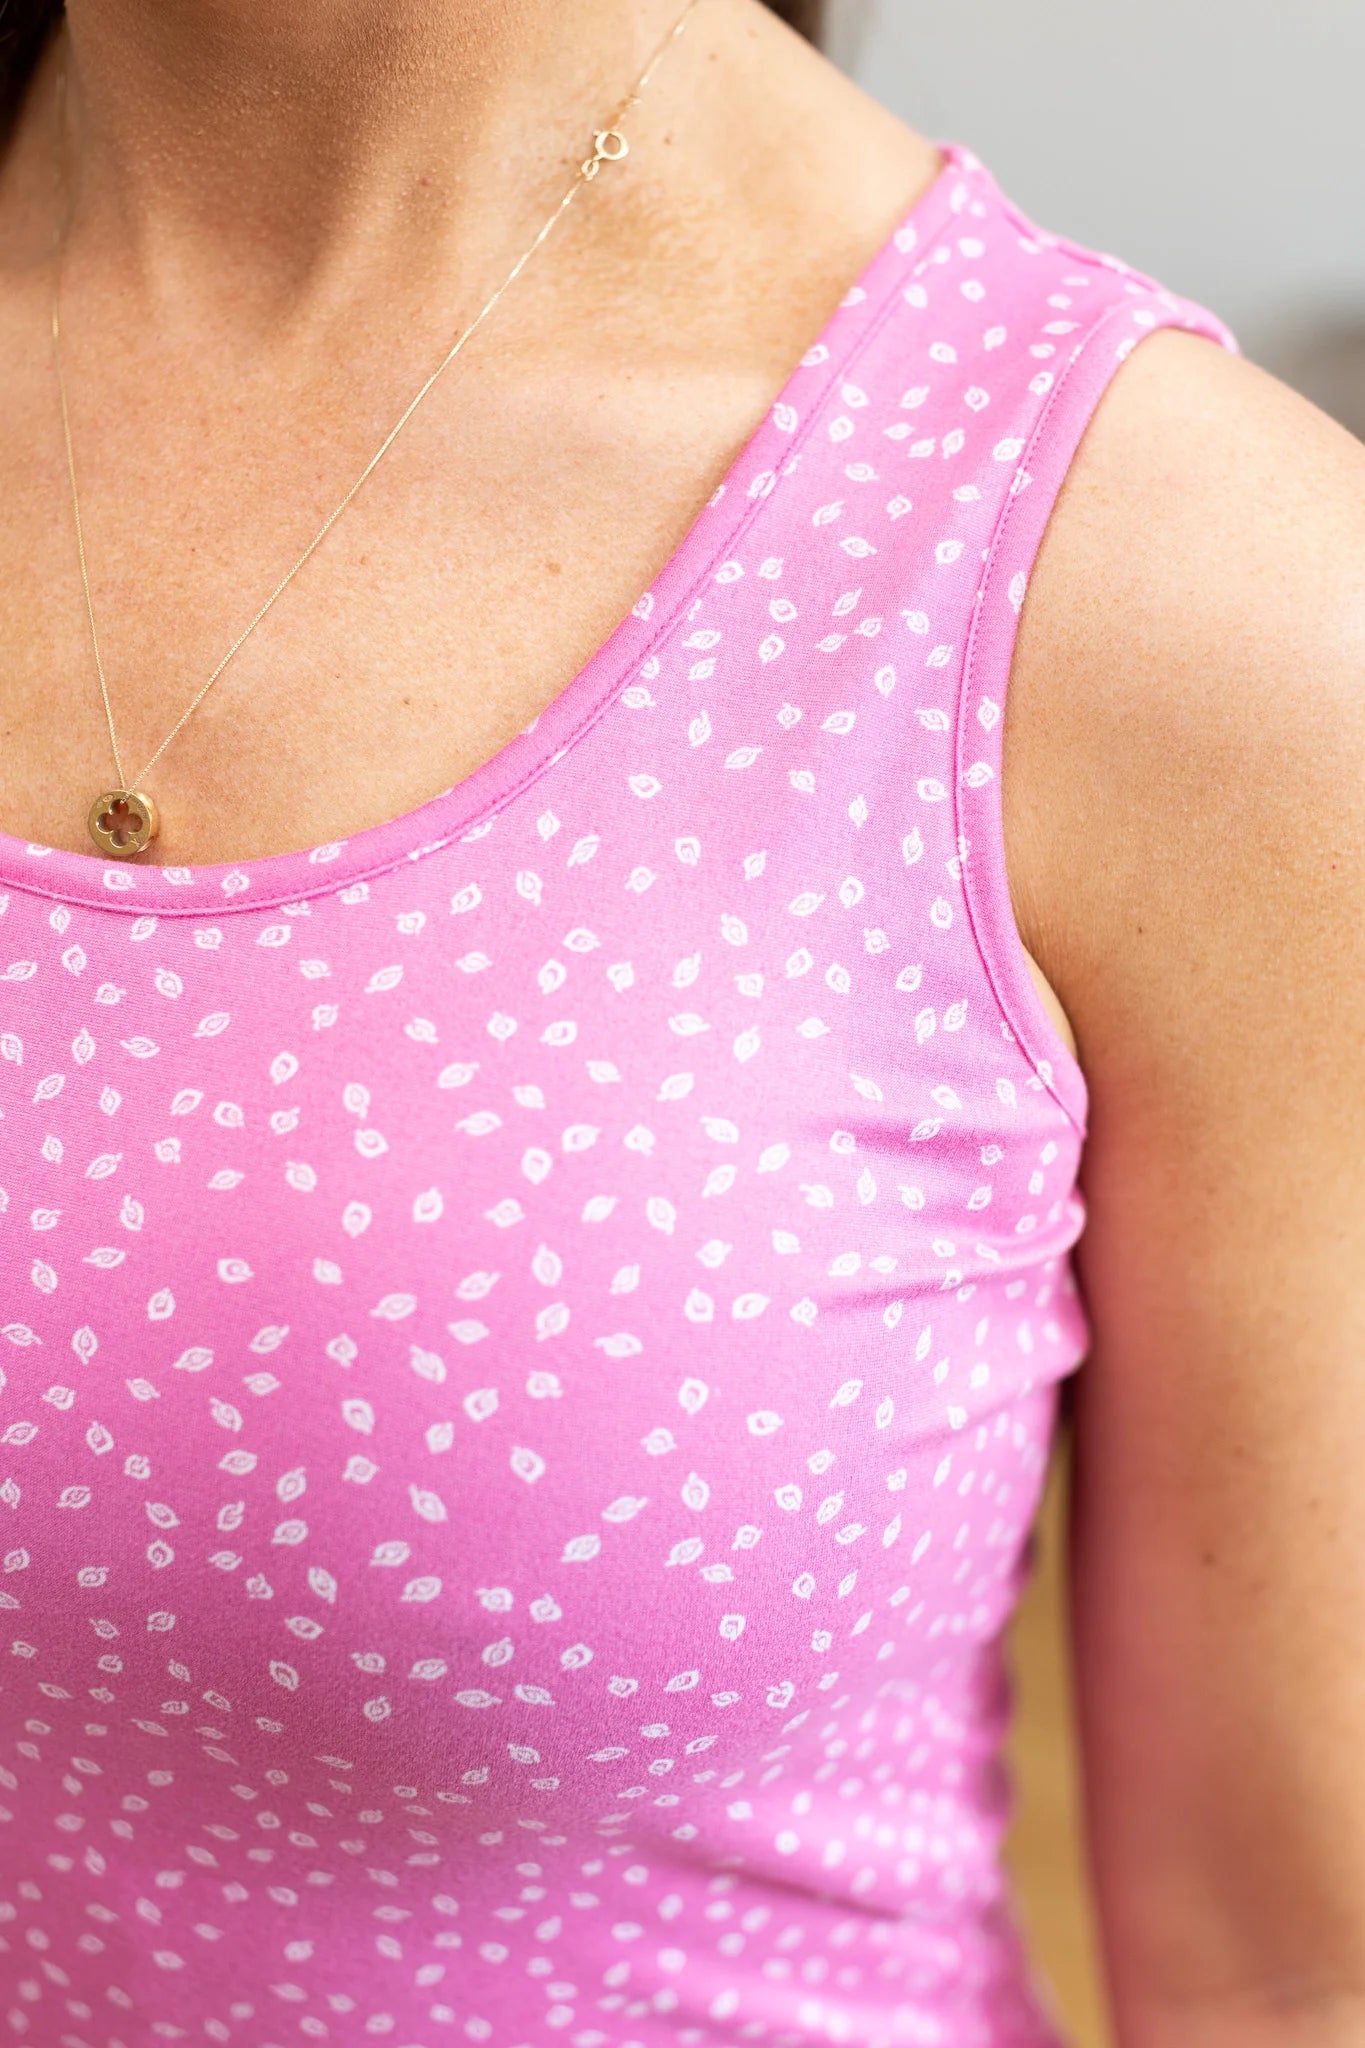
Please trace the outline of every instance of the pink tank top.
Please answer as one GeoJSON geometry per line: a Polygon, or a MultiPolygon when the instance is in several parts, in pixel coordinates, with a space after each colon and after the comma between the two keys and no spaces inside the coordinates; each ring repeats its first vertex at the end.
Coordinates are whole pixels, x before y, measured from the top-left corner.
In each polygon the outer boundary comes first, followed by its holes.
{"type": "Polygon", "coordinates": [[[1012,1798],[999,1748],[1011,1699],[1000,1639],[1022,1586],[1061,1380],[1083,1361],[1089,1333],[1072,1266],[1087,1088],[1037,996],[1010,910],[1000,816],[1001,713],[1025,581],[1068,464],[1108,380],[1144,333],[1176,325],[1238,347],[1217,317],[1127,266],[1033,226],[970,151],[948,143],[941,172],[844,299],[671,559],[603,647],[534,723],[461,784],[407,816],[313,851],[199,870],[118,865],[0,838],[0,1647],[0,2010],[28,2048],[153,2048],[153,2044],[687,2048],[724,2044],[1049,2048],[1061,2035],[1023,1952],[997,1852],[1012,1798]]]}

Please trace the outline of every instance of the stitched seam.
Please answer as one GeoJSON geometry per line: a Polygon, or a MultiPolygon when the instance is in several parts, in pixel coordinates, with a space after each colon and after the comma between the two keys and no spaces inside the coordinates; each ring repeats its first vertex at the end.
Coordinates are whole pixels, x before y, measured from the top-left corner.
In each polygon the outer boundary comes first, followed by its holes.
{"type": "MultiPolygon", "coordinates": [[[[697,574],[686,583],[640,651],[623,659],[612,680],[555,751],[525,772],[520,779],[465,818],[446,836],[423,848],[409,848],[349,876],[343,885],[321,881],[313,888],[281,888],[278,893],[237,902],[148,905],[93,902],[23,879],[14,879],[10,886],[109,915],[144,914],[169,917],[238,915],[341,893],[342,888],[371,881],[400,867],[447,851],[491,815],[497,815],[560,761],[615,704],[631,673],[664,645],[721,559],[740,543],[765,508],[778,497],[782,483],[819,424],[830,395],[865,354],[903,302],[904,284],[920,272],[931,251],[959,220],[959,214],[949,206],[942,219],[915,253],[916,261],[905,271],[896,271],[883,304],[874,311],[855,346],[835,359],[797,434],[791,439],[787,461],[774,467],[772,488],[743,507],[737,520],[718,539],[697,574]]],[[[774,398],[754,435],[771,421],[774,398]]],[[[957,177],[971,179],[975,174],[958,164],[957,177]]],[[[666,575],[674,555],[659,571],[655,581],[666,575]]],[[[883,247],[891,246],[896,229],[883,247]]]]}
{"type": "MultiPolygon", "coordinates": [[[[975,687],[977,662],[985,615],[993,593],[1012,516],[1025,494],[1009,490],[998,515],[971,620],[959,680],[954,753],[954,825],[959,841],[964,835],[962,799],[966,709],[975,687]]],[[[1026,469],[1047,431],[1055,411],[1074,376],[1096,341],[1114,325],[1131,318],[1136,296],[1106,309],[1080,340],[1045,400],[1016,467],[1026,469]]],[[[1003,995],[982,940],[971,853],[961,864],[964,902],[977,953],[1002,1019],[1013,1033],[1016,1048],[1034,1074],[1038,1068],[1027,1037],[1003,995]]],[[[1084,1139],[1086,1128],[1060,1092],[1053,1078],[1040,1077],[1072,1125],[1084,1139]]],[[[1002,708],[1007,698],[1009,673],[1017,643],[1017,631],[1010,644],[1002,708]]],[[[1002,887],[1005,878],[1003,832],[998,849],[1002,887]]],[[[1177,318],[1159,320],[1159,325],[1179,324],[1177,318]]],[[[1003,708],[1000,752],[1003,756],[1003,708]]],[[[1157,296],[1147,291],[1145,300],[1157,296]]]]}

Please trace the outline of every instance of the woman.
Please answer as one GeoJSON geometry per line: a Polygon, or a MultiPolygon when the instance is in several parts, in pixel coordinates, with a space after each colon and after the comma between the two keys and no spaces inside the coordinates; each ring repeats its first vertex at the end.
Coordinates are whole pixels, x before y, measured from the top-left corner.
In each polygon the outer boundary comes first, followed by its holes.
{"type": "Polygon", "coordinates": [[[2,1974],[14,2037],[45,2048],[368,2041],[622,2048],[737,2041],[1038,2048],[1060,2039],[1022,1953],[999,1871],[1009,1622],[1063,1387],[1075,1391],[1077,1660],[1091,1862],[1117,2034],[1125,2048],[1321,2048],[1357,2039],[1365,1982],[1365,1781],[1359,1768],[1365,984],[1365,457],[1345,433],[1246,361],[1215,314],[1026,220],[969,150],[905,130],[755,0],[303,3],[9,0],[11,126],[0,176],[0,621],[6,1607],[2,1974]]]}

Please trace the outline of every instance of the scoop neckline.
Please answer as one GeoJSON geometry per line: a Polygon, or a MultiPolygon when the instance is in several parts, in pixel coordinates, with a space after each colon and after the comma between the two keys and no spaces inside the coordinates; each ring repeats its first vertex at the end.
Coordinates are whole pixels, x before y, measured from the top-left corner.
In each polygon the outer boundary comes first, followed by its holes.
{"type": "Polygon", "coordinates": [[[848,287],[677,544],[630,610],[556,696],[523,728],[465,777],[415,808],[337,842],[240,861],[192,867],[138,866],[52,848],[0,832],[0,883],[54,899],[132,915],[214,915],[270,908],[332,894],[488,830],[499,813],[559,761],[610,707],[631,673],[662,643],[687,605],[773,491],[819,417],[831,383],[841,378],[894,302],[891,286],[905,275],[905,258],[923,254],[962,207],[961,183],[983,167],[973,153],[954,140],[931,138],[942,159],[933,177],[848,287]],[[827,360],[830,374],[816,395],[801,392],[801,424],[794,435],[784,423],[805,369],[827,360]],[[772,477],[767,489],[752,490],[756,479],[772,477]]]}

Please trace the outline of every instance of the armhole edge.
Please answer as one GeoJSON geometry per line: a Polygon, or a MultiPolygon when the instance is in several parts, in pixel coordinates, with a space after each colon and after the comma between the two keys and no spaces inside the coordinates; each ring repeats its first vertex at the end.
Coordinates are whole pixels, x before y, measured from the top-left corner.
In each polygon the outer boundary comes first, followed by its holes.
{"type": "Polygon", "coordinates": [[[1020,454],[989,543],[970,623],[958,692],[954,750],[954,814],[964,902],[980,959],[1006,1029],[1084,1141],[1088,1126],[1090,1094],[1085,1072],[1060,1035],[1030,972],[1008,887],[1001,792],[1004,714],[1024,595],[1057,499],[1095,409],[1122,364],[1148,334],[1173,327],[1201,334],[1238,353],[1236,338],[1220,319],[1207,309],[1131,272],[1124,280],[1131,293],[1098,314],[1060,369],[1020,454]]]}

